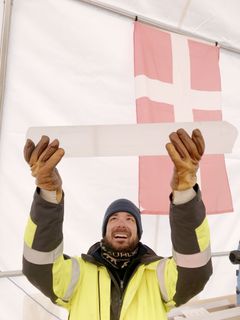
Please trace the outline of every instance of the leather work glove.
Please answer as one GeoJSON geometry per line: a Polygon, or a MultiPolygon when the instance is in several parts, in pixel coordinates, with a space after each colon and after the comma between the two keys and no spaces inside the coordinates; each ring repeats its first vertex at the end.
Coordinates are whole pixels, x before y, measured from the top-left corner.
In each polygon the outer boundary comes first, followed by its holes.
{"type": "Polygon", "coordinates": [[[175,132],[171,133],[169,136],[171,142],[166,144],[166,148],[170,157],[174,164],[174,170],[173,177],[171,183],[172,189],[180,191],[188,189],[192,187],[196,184],[197,180],[196,174],[199,166],[199,162],[204,152],[205,146],[204,140],[200,130],[198,129],[193,130],[191,138],[184,129],[180,129],[175,132]]]}
{"type": "Polygon", "coordinates": [[[56,139],[49,143],[49,137],[43,135],[40,140],[36,146],[31,139],[27,139],[26,143],[24,147],[24,157],[26,161],[29,165],[31,169],[32,174],[36,179],[36,184],[39,188],[51,191],[56,191],[57,200],[60,201],[62,196],[62,181],[60,176],[56,168],[56,166],[62,158],[64,154],[64,150],[61,148],[59,148],[59,141],[56,139]]]}

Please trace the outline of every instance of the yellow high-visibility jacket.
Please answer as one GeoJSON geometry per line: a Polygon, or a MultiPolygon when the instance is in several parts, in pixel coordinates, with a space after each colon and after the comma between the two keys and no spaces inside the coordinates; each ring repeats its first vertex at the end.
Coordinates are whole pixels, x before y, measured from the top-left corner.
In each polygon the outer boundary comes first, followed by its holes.
{"type": "MultiPolygon", "coordinates": [[[[65,305],[71,309],[70,319],[101,320],[110,320],[111,279],[107,270],[104,266],[98,266],[80,259],[79,261],[80,265],[81,275],[79,282],[76,287],[76,289],[71,301],[70,305],[65,305]]],[[[166,320],[166,306],[163,302],[160,293],[156,270],[159,260],[146,265],[141,265],[134,274],[129,283],[124,294],[119,320],[130,320],[134,319],[143,320],[149,319],[154,320],[166,320]]],[[[59,301],[60,306],[63,301],[59,301]]]]}
{"type": "Polygon", "coordinates": [[[55,303],[68,309],[69,313],[69,320],[144,320],[148,319],[155,320],[166,320],[169,308],[184,303],[202,290],[212,272],[209,238],[209,229],[205,214],[205,209],[201,199],[201,195],[198,190],[196,197],[187,203],[180,205],[171,205],[170,214],[170,222],[172,231],[173,257],[165,258],[158,257],[151,249],[140,243],[142,253],[138,258],[137,262],[127,282],[121,287],[107,265],[101,259],[99,242],[90,249],[89,254],[78,257],[68,257],[63,254],[63,237],[62,233],[63,211],[63,201],[59,204],[50,203],[42,199],[37,191],[35,195],[25,233],[25,238],[23,264],[23,271],[29,280],[55,303]]]}

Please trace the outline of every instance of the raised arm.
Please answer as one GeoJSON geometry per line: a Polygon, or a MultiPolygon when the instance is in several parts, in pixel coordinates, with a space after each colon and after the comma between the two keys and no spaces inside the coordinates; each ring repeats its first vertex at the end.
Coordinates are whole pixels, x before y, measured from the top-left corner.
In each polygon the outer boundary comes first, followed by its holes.
{"type": "Polygon", "coordinates": [[[31,208],[30,216],[26,227],[24,239],[23,268],[23,272],[32,284],[40,290],[54,302],[67,307],[67,303],[71,296],[74,287],[74,283],[77,281],[79,273],[79,265],[76,259],[67,257],[63,255],[63,239],[62,228],[64,209],[64,201],[62,191],[62,182],[56,166],[62,158],[64,154],[64,150],[60,148],[58,140],[49,143],[49,138],[44,135],[36,146],[31,140],[27,140],[24,149],[24,156],[31,169],[32,174],[36,180],[37,189],[35,193],[31,208]]]}
{"type": "Polygon", "coordinates": [[[171,186],[173,191],[171,196],[170,215],[171,235],[173,250],[173,257],[160,262],[158,270],[159,280],[162,293],[167,306],[177,306],[184,303],[202,290],[212,273],[209,229],[205,209],[197,182],[197,178],[196,174],[199,166],[199,162],[204,152],[204,140],[200,130],[194,129],[191,138],[183,128],[170,134],[170,141],[166,146],[169,155],[174,165],[174,171],[171,186]],[[164,269],[164,278],[160,277],[164,269]]]}

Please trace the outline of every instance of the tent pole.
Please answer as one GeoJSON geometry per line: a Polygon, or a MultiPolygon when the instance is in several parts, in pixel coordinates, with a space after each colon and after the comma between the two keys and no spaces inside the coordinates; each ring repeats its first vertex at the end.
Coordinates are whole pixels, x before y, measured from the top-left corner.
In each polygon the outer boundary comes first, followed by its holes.
{"type": "Polygon", "coordinates": [[[20,276],[24,275],[23,274],[21,270],[17,270],[13,271],[0,271],[0,278],[15,277],[20,276]]]}
{"type": "Polygon", "coordinates": [[[0,50],[0,126],[1,128],[3,109],[4,98],[5,88],[6,76],[7,62],[8,46],[9,42],[9,38],[11,19],[12,8],[13,4],[13,0],[4,0],[3,16],[2,23],[1,41],[0,50]]]}
{"type": "Polygon", "coordinates": [[[140,22],[142,22],[167,31],[190,37],[199,39],[200,40],[212,43],[218,46],[222,49],[235,53],[240,54],[240,48],[229,45],[222,42],[218,42],[217,39],[214,39],[195,34],[189,31],[180,29],[176,27],[162,23],[156,19],[152,19],[134,12],[132,11],[126,10],[119,7],[118,7],[95,0],[78,0],[81,2],[89,4],[94,6],[120,15],[135,20],[137,19],[140,22]]]}
{"type": "Polygon", "coordinates": [[[217,257],[221,257],[225,256],[229,257],[230,252],[212,252],[212,257],[215,257],[213,258],[217,257]]]}

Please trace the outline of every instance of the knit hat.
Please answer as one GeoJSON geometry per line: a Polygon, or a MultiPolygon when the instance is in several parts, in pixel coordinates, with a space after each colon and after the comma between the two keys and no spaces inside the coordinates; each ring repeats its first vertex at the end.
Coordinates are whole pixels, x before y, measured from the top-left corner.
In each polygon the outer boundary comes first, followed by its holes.
{"type": "Polygon", "coordinates": [[[111,203],[107,209],[104,216],[102,227],[102,236],[104,237],[106,232],[106,228],[108,221],[109,217],[113,214],[119,212],[127,212],[133,216],[135,218],[137,226],[138,234],[139,239],[140,239],[143,231],[142,228],[141,218],[140,211],[136,206],[136,205],[129,200],[125,199],[118,199],[111,203]]]}

